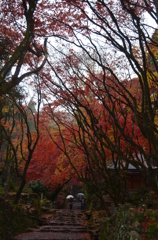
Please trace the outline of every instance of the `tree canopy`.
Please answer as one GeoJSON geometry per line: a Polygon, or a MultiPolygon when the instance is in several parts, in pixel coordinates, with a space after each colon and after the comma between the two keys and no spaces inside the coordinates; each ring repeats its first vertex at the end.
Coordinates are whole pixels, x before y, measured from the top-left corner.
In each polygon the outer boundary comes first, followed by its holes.
{"type": "MultiPolygon", "coordinates": [[[[0,97],[22,81],[27,81],[32,74],[38,75],[39,82],[33,82],[33,86],[41,88],[44,105],[43,117],[53,121],[54,125],[46,124],[48,136],[63,154],[59,159],[59,163],[67,158],[68,163],[77,174],[79,179],[97,189],[98,197],[102,200],[103,191],[109,193],[118,202],[122,193],[119,187],[113,188],[113,177],[108,170],[109,163],[113,162],[116,167],[116,174],[121,184],[125,181],[124,191],[126,187],[125,179],[129,163],[135,166],[147,180],[151,188],[157,189],[157,184],[155,180],[156,174],[155,167],[158,167],[158,152],[157,77],[158,66],[157,61],[157,1],[149,1],[143,0],[139,1],[129,0],[106,1],[98,0],[94,1],[84,0],[76,1],[70,0],[58,1],[26,1],[14,0],[0,6],[5,17],[1,25],[0,36],[8,42],[2,56],[7,52],[8,56],[6,60],[3,56],[3,62],[0,72],[0,97]],[[9,81],[4,81],[7,73],[12,70],[13,74],[9,81]],[[124,174],[120,175],[117,166],[124,168],[124,174]],[[115,198],[118,192],[118,199],[115,198]],[[59,130],[54,132],[54,128],[59,130]]],[[[42,134],[41,141],[46,137],[42,134]]],[[[48,156],[46,162],[50,160],[48,156]]]]}

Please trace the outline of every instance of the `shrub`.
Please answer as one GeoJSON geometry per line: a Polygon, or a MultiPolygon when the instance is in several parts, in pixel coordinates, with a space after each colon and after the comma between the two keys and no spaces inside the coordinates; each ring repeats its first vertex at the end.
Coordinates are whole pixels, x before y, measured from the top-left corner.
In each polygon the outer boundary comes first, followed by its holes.
{"type": "Polygon", "coordinates": [[[27,231],[27,229],[33,226],[37,226],[37,222],[31,218],[32,216],[29,212],[23,211],[25,210],[16,205],[12,205],[8,202],[7,202],[2,199],[0,199],[0,240],[8,240],[12,237],[20,233],[27,231]]]}
{"type": "Polygon", "coordinates": [[[29,183],[29,187],[33,190],[32,191],[38,194],[42,193],[43,191],[43,193],[47,191],[47,189],[44,185],[42,181],[38,179],[37,181],[32,181],[29,183]]]}

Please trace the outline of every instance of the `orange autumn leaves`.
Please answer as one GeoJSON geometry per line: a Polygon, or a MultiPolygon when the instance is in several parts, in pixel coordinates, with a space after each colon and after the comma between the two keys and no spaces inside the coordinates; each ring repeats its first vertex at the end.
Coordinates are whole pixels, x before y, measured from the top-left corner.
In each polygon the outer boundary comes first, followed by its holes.
{"type": "MultiPolygon", "coordinates": [[[[63,144],[57,129],[53,130],[47,128],[47,130],[42,127],[42,129],[40,133],[40,137],[28,170],[27,175],[27,181],[35,180],[39,179],[43,181],[44,185],[48,188],[52,190],[56,189],[59,186],[61,186],[76,175],[73,168],[72,167],[64,153],[59,148],[63,148],[63,144]],[[54,140],[59,146],[59,147],[53,142],[54,140]],[[52,134],[52,138],[51,139],[50,134],[52,134]]],[[[80,168],[82,155],[81,154],[80,155],[78,149],[76,152],[73,148],[70,143],[70,139],[68,139],[66,143],[66,147],[69,154],[74,160],[76,163],[76,166],[78,161],[78,169],[80,168]],[[76,159],[79,158],[78,160],[76,159]]],[[[63,135],[68,133],[63,128],[62,133],[63,135]]],[[[48,122],[46,123],[44,124],[48,124],[48,122]]]]}
{"type": "MultiPolygon", "coordinates": [[[[115,106],[115,117],[121,129],[116,129],[114,119],[111,118],[109,112],[112,106],[110,100],[106,107],[110,107],[106,109],[104,107],[95,97],[91,98],[89,96],[91,90],[87,86],[82,103],[83,104],[88,102],[88,109],[80,107],[81,112],[76,113],[80,118],[79,114],[83,114],[84,118],[87,123],[87,129],[84,133],[81,128],[74,118],[70,118],[70,113],[67,113],[67,118],[64,112],[57,112],[53,115],[49,114],[50,109],[47,110],[47,114],[43,112],[44,116],[43,121],[40,125],[40,137],[31,162],[27,175],[28,181],[33,180],[41,179],[47,188],[54,189],[58,186],[62,185],[74,176],[77,178],[77,174],[75,172],[75,168],[81,177],[85,177],[88,164],[91,162],[91,157],[93,156],[96,146],[101,150],[104,144],[104,150],[107,160],[112,158],[112,154],[111,149],[113,144],[118,144],[118,148],[123,152],[126,153],[127,149],[133,149],[130,151],[138,153],[139,146],[143,147],[146,152],[148,152],[148,141],[144,137],[134,119],[134,116],[121,101],[116,101],[115,106]],[[90,110],[96,121],[92,127],[91,117],[88,113],[90,110]],[[97,135],[96,142],[92,142],[93,131],[97,131],[97,135]],[[126,141],[127,138],[132,140],[134,144],[130,145],[129,141],[126,141]],[[86,153],[87,149],[89,152],[89,158],[87,157],[86,153]],[[122,111],[128,112],[123,116],[122,111]],[[103,145],[101,145],[100,137],[102,139],[103,145]],[[122,128],[123,134],[121,132],[122,128]]],[[[113,94],[113,99],[117,98],[117,94],[113,94]]],[[[111,96],[114,88],[111,85],[111,96]]],[[[98,160],[101,167],[102,162],[98,160]]],[[[56,102],[58,108],[59,103],[56,102]]]]}

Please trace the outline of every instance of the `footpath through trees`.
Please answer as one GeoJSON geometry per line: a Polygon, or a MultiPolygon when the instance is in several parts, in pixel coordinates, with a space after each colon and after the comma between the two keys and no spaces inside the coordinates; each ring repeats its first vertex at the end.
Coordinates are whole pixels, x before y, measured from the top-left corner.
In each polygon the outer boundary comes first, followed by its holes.
{"type": "Polygon", "coordinates": [[[41,221],[41,226],[40,226],[36,228],[29,229],[27,233],[24,233],[19,235],[12,238],[12,240],[36,240],[34,239],[42,240],[40,239],[48,240],[53,239],[64,240],[68,239],[75,240],[86,240],[97,239],[98,234],[95,230],[95,232],[90,224],[87,220],[87,217],[84,211],[81,211],[79,202],[75,202],[73,205],[73,209],[71,211],[68,204],[65,208],[66,209],[56,209],[52,210],[52,214],[43,214],[40,219],[41,221]]]}

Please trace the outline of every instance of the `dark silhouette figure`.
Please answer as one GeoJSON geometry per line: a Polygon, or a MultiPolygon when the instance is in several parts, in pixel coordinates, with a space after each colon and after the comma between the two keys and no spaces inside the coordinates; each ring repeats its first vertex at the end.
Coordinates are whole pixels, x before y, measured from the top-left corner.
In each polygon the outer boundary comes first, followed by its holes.
{"type": "Polygon", "coordinates": [[[69,201],[70,210],[72,210],[73,204],[73,198],[70,198],[69,201]]]}
{"type": "Polygon", "coordinates": [[[85,208],[85,200],[84,196],[82,196],[81,201],[81,209],[84,210],[85,208]]]}

